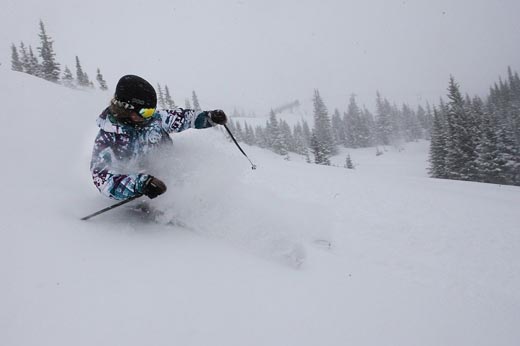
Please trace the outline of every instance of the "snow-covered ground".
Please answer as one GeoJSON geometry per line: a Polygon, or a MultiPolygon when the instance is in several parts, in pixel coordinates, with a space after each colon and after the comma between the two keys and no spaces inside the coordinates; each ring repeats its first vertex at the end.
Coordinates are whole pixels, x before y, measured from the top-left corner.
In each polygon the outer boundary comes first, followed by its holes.
{"type": "Polygon", "coordinates": [[[96,133],[95,118],[110,98],[110,93],[75,91],[0,67],[0,97],[3,111],[0,142],[2,195],[0,206],[0,345],[12,346],[47,345],[497,345],[520,345],[520,187],[427,179],[427,142],[405,144],[402,151],[389,146],[382,156],[375,156],[375,149],[344,150],[333,160],[338,167],[313,166],[298,159],[286,161],[270,152],[248,146],[244,148],[259,168],[254,172],[239,151],[217,129],[191,130],[174,136],[174,150],[159,157],[153,171],[168,183],[168,193],[150,202],[164,214],[155,223],[145,220],[123,207],[84,222],[79,218],[114,203],[98,194],[89,177],[90,150],[96,133]],[[347,151],[356,165],[355,171],[342,168],[347,151]]]}

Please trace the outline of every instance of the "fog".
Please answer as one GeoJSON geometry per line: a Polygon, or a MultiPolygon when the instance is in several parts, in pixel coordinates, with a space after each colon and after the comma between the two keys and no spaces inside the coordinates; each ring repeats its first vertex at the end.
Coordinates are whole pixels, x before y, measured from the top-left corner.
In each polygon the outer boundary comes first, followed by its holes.
{"type": "Polygon", "coordinates": [[[317,87],[329,109],[345,109],[350,95],[356,94],[360,102],[373,110],[376,91],[393,102],[415,104],[428,102],[435,103],[445,94],[450,74],[454,75],[466,94],[484,94],[499,75],[505,76],[508,65],[517,71],[520,67],[520,26],[517,19],[520,9],[520,2],[512,0],[502,1],[465,0],[453,1],[417,1],[373,0],[366,1],[262,0],[184,1],[170,0],[128,1],[2,0],[0,16],[0,62],[3,68],[10,68],[11,43],[39,46],[39,19],[44,21],[48,34],[53,38],[57,61],[75,71],[75,55],[79,56],[83,68],[93,80],[98,66],[112,88],[121,75],[132,73],[143,76],[153,84],[168,84],[176,103],[184,106],[184,101],[195,89],[203,108],[243,109],[263,116],[271,108],[296,99],[305,103],[311,99],[317,87]]]}

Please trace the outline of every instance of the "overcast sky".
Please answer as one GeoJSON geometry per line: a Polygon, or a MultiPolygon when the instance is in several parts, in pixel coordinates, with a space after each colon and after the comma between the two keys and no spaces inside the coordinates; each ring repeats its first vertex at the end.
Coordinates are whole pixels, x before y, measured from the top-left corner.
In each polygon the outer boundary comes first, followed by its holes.
{"type": "Polygon", "coordinates": [[[44,20],[48,34],[53,38],[58,61],[75,71],[75,55],[79,56],[84,69],[93,80],[98,66],[111,86],[124,74],[139,74],[153,83],[168,84],[177,103],[184,106],[184,100],[195,89],[204,108],[230,108],[236,106],[262,114],[272,108],[296,98],[304,102],[311,99],[314,89],[318,88],[329,109],[346,109],[349,95],[355,93],[360,101],[373,110],[376,91],[396,103],[406,102],[414,105],[428,101],[435,103],[445,92],[450,74],[454,75],[464,92],[485,94],[490,84],[506,74],[507,65],[520,71],[520,0],[369,0],[365,1],[315,0],[154,0],[130,1],[2,0],[0,15],[0,61],[3,67],[10,66],[10,44],[22,42],[38,47],[38,19],[44,20]]]}

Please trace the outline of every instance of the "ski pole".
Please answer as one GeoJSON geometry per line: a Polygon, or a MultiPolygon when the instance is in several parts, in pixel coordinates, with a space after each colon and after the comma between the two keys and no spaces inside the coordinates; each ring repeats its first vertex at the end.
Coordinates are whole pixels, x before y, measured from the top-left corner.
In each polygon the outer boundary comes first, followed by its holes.
{"type": "Polygon", "coordinates": [[[229,129],[226,124],[223,124],[223,125],[234,142],[238,148],[242,153],[248,160],[251,164],[252,171],[256,169],[256,165],[252,162],[244,151],[240,146],[233,135],[229,129]]]}
{"type": "Polygon", "coordinates": [[[131,202],[131,201],[143,196],[144,195],[140,194],[135,196],[134,196],[110,206],[100,210],[94,213],[89,215],[82,218],[80,219],[83,220],[87,220],[93,217],[106,212],[113,209],[123,205],[127,203],[131,202]]]}

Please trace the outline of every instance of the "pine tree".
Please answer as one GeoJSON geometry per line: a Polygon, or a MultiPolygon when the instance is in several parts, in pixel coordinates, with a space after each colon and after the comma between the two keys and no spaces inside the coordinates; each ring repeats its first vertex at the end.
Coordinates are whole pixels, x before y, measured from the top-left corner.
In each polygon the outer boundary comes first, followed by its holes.
{"type": "Polygon", "coordinates": [[[506,178],[503,174],[503,168],[504,162],[501,161],[498,145],[498,139],[497,120],[493,113],[484,113],[479,141],[476,150],[476,164],[478,171],[478,180],[484,182],[498,184],[506,184],[506,178]]]}
{"type": "Polygon", "coordinates": [[[11,57],[11,69],[14,71],[23,72],[24,70],[24,68],[19,56],[18,53],[16,46],[13,43],[11,46],[11,52],[12,50],[11,57]]]}
{"type": "Polygon", "coordinates": [[[405,135],[404,131],[405,127],[404,123],[405,123],[403,115],[400,108],[394,103],[394,104],[390,106],[390,144],[396,145],[398,146],[401,141],[405,139],[405,135]]]}
{"type": "Polygon", "coordinates": [[[295,152],[295,147],[294,138],[290,127],[286,121],[284,120],[280,120],[279,125],[280,134],[283,139],[285,143],[285,147],[286,151],[290,151],[295,152]]]}
{"type": "Polygon", "coordinates": [[[28,64],[27,69],[27,73],[38,77],[42,77],[42,66],[39,62],[37,58],[34,54],[32,48],[32,46],[29,46],[28,64]]]}
{"type": "Polygon", "coordinates": [[[23,72],[30,74],[32,74],[29,72],[33,70],[31,65],[32,63],[26,48],[25,44],[22,42],[20,42],[19,53],[20,51],[20,60],[22,64],[23,68],[23,72]]]}
{"type": "Polygon", "coordinates": [[[186,98],[185,101],[185,108],[188,109],[192,109],[192,108],[189,98],[186,98]]]}
{"type": "Polygon", "coordinates": [[[303,137],[305,141],[306,146],[309,147],[310,147],[311,136],[312,134],[310,128],[308,124],[305,120],[302,119],[302,127],[303,137]]]}
{"type": "Polygon", "coordinates": [[[197,95],[195,91],[192,91],[192,94],[193,108],[197,113],[202,111],[197,95]]]}
{"type": "Polygon", "coordinates": [[[76,80],[79,87],[85,87],[89,86],[90,82],[88,77],[86,73],[83,70],[78,56],[75,57],[76,63],[76,80]]]}
{"type": "Polygon", "coordinates": [[[508,79],[506,83],[506,88],[501,92],[506,95],[507,94],[504,112],[504,116],[502,117],[503,129],[501,138],[505,149],[504,154],[508,160],[507,168],[509,181],[508,183],[511,184],[520,185],[520,79],[517,72],[513,73],[510,67],[508,69],[508,79]]]}
{"type": "Polygon", "coordinates": [[[391,118],[391,106],[387,100],[382,98],[379,92],[377,92],[376,103],[376,120],[377,142],[378,144],[389,145],[392,137],[392,131],[393,133],[391,118]]]}
{"type": "Polygon", "coordinates": [[[270,112],[270,117],[268,122],[266,126],[266,134],[268,146],[276,153],[283,156],[287,154],[287,143],[279,124],[274,111],[272,109],[270,112]]]}
{"type": "Polygon", "coordinates": [[[322,143],[319,141],[318,137],[314,131],[311,136],[311,142],[310,147],[312,152],[314,156],[314,162],[317,164],[326,165],[330,165],[330,156],[325,154],[322,143]]]}
{"type": "Polygon", "coordinates": [[[498,119],[497,136],[497,145],[499,154],[498,159],[498,164],[501,168],[501,174],[504,178],[505,184],[518,184],[520,177],[520,148],[515,140],[514,131],[511,120],[507,115],[503,115],[498,119]]]}
{"type": "Polygon", "coordinates": [[[42,78],[57,83],[59,79],[60,73],[59,63],[56,62],[52,39],[47,35],[43,22],[40,19],[40,31],[39,38],[40,36],[41,45],[38,49],[40,57],[42,58],[41,73],[42,78]]]}
{"type": "Polygon", "coordinates": [[[448,99],[446,120],[447,128],[447,141],[446,146],[447,150],[446,161],[446,168],[449,179],[468,180],[473,180],[477,177],[476,160],[476,152],[475,123],[460,92],[459,87],[451,75],[448,91],[448,99]]]}
{"type": "Polygon", "coordinates": [[[301,125],[299,121],[295,126],[293,130],[294,144],[294,150],[297,154],[304,155],[308,155],[308,144],[305,138],[302,125],[301,125]]]}
{"type": "Polygon", "coordinates": [[[429,159],[430,164],[429,171],[430,176],[434,178],[448,178],[448,174],[446,168],[446,161],[447,151],[446,149],[447,135],[444,104],[441,101],[441,108],[438,112],[434,107],[434,114],[432,131],[431,136],[429,159]]]}
{"type": "Polygon", "coordinates": [[[74,86],[74,79],[72,73],[68,67],[69,66],[65,66],[65,67],[62,78],[61,77],[62,83],[63,85],[69,87],[69,88],[73,88],[74,86]]]}
{"type": "MultiPolygon", "coordinates": [[[[170,93],[169,89],[167,85],[166,84],[164,90],[165,92],[164,97],[164,101],[167,107],[171,109],[176,108],[175,102],[174,101],[170,93]]],[[[188,108],[189,110],[189,107],[188,108]]]]}
{"type": "Polygon", "coordinates": [[[334,113],[331,119],[332,129],[333,133],[334,141],[336,145],[345,145],[346,138],[345,128],[343,120],[341,118],[340,113],[338,109],[335,109],[334,113]]]}
{"type": "Polygon", "coordinates": [[[327,109],[317,89],[314,92],[313,104],[314,102],[314,126],[313,133],[311,137],[311,147],[315,155],[315,162],[318,164],[330,165],[330,157],[337,152],[333,137],[330,118],[329,118],[327,109]]]}
{"type": "Polygon", "coordinates": [[[104,90],[108,90],[108,88],[107,84],[102,75],[99,68],[97,68],[97,72],[96,79],[98,82],[101,90],[106,91],[104,90]]]}
{"type": "Polygon", "coordinates": [[[363,133],[363,147],[369,147],[374,145],[377,141],[376,129],[376,125],[374,117],[370,111],[364,107],[362,111],[363,133]]]}
{"type": "Polygon", "coordinates": [[[354,166],[351,159],[350,154],[347,154],[345,165],[345,168],[350,169],[354,169],[354,166]]]}
{"type": "Polygon", "coordinates": [[[362,147],[365,141],[364,138],[366,135],[367,130],[364,129],[361,112],[357,104],[355,99],[355,95],[351,95],[349,102],[348,109],[344,116],[343,120],[346,128],[345,145],[346,147],[355,148],[362,147]]]}
{"type": "Polygon", "coordinates": [[[20,60],[22,64],[23,68],[23,72],[34,76],[41,77],[42,73],[41,66],[37,58],[34,54],[31,45],[27,51],[27,48],[22,41],[20,44],[20,60]]]}

